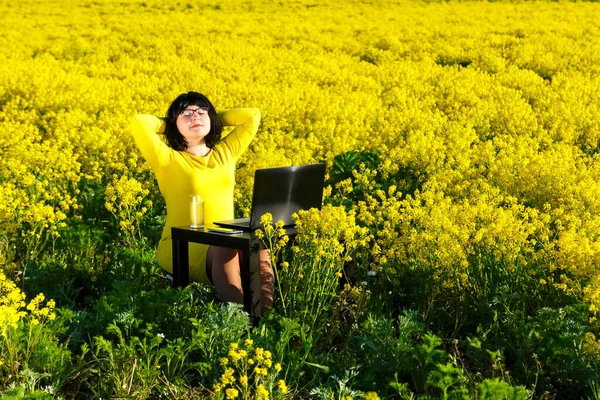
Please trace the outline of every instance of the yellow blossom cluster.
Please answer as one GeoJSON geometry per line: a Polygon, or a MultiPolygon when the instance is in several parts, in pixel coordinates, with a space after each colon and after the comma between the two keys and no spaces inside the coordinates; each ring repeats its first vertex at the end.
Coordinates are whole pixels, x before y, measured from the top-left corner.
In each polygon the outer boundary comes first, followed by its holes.
{"type": "Polygon", "coordinates": [[[388,265],[415,263],[438,266],[440,274],[444,269],[461,275],[469,264],[469,256],[475,253],[477,249],[484,248],[491,254],[493,262],[505,261],[512,265],[517,264],[526,265],[531,257],[538,242],[530,239],[544,228],[536,210],[526,208],[516,202],[514,198],[501,194],[497,188],[487,187],[475,196],[456,201],[442,192],[431,189],[416,193],[401,200],[393,185],[387,191],[379,190],[368,196],[366,201],[360,203],[358,207],[360,219],[373,228],[371,253],[374,261],[373,268],[378,271],[388,265]]]}
{"type": "Polygon", "coordinates": [[[289,242],[289,238],[286,234],[286,230],[283,228],[284,224],[283,220],[278,220],[274,225],[273,222],[272,214],[266,213],[261,216],[260,222],[262,227],[264,228],[256,230],[256,235],[259,240],[262,240],[271,253],[271,257],[279,253],[284,246],[289,242]]]}
{"type": "Polygon", "coordinates": [[[114,215],[119,222],[119,226],[125,237],[127,244],[134,244],[136,236],[136,231],[137,225],[142,217],[152,205],[152,201],[146,198],[150,190],[144,188],[141,182],[133,178],[129,178],[125,176],[118,177],[114,174],[113,181],[106,186],[105,193],[105,202],[106,209],[114,215]]]}
{"type": "Polygon", "coordinates": [[[284,379],[276,380],[277,375],[282,369],[281,364],[273,362],[271,352],[260,347],[255,347],[252,339],[246,339],[241,347],[238,343],[230,343],[227,357],[221,358],[220,363],[224,371],[219,380],[213,387],[215,394],[222,395],[227,399],[247,399],[266,400],[270,398],[281,398],[289,391],[284,379]]]}
{"type": "Polygon", "coordinates": [[[5,337],[6,331],[11,328],[17,328],[19,322],[27,313],[21,309],[26,306],[25,299],[25,294],[18,288],[14,282],[10,281],[2,271],[0,271],[0,334],[5,337]]]}
{"type": "Polygon", "coordinates": [[[594,333],[588,332],[585,335],[584,351],[589,354],[593,355],[595,358],[600,359],[600,340],[594,333]]]}
{"type": "Polygon", "coordinates": [[[48,300],[45,307],[39,307],[44,302],[45,298],[44,294],[40,293],[33,299],[27,304],[27,309],[30,313],[31,317],[31,323],[34,325],[40,324],[40,320],[46,319],[50,320],[54,320],[56,316],[52,310],[55,308],[55,304],[54,300],[48,300]]]}
{"type": "Polygon", "coordinates": [[[36,325],[45,320],[54,320],[56,316],[54,312],[55,304],[54,300],[47,301],[45,306],[42,305],[45,299],[44,294],[40,293],[28,303],[25,302],[25,294],[17,287],[15,283],[8,279],[4,273],[0,270],[0,335],[6,337],[9,330],[18,328],[18,323],[29,314],[31,324],[36,325]],[[27,309],[24,312],[23,308],[27,309]]]}
{"type": "MultiPolygon", "coordinates": [[[[342,207],[326,205],[320,210],[316,209],[302,210],[293,215],[298,232],[293,249],[295,253],[313,258],[316,264],[323,262],[327,264],[329,260],[335,260],[340,258],[344,261],[350,261],[350,256],[357,248],[367,246],[367,229],[356,224],[354,210],[348,212],[342,207]]],[[[338,268],[342,265],[336,264],[338,268]]]]}

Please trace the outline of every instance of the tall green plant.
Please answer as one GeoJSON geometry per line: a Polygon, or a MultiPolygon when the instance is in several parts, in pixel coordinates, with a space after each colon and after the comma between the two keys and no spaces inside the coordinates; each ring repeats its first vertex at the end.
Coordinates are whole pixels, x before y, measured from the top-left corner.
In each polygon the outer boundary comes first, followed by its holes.
{"type": "MultiPolygon", "coordinates": [[[[293,317],[306,327],[314,332],[320,332],[327,319],[322,317],[330,311],[332,303],[336,297],[345,262],[350,260],[351,255],[358,247],[366,245],[366,229],[356,225],[353,211],[347,212],[343,208],[326,205],[321,209],[302,210],[294,215],[297,231],[289,262],[283,262],[275,271],[278,288],[276,301],[276,305],[284,316],[293,317]]],[[[277,230],[265,224],[263,241],[267,247],[276,242],[277,230]]],[[[272,263],[277,267],[277,250],[272,252],[272,263]]]]}

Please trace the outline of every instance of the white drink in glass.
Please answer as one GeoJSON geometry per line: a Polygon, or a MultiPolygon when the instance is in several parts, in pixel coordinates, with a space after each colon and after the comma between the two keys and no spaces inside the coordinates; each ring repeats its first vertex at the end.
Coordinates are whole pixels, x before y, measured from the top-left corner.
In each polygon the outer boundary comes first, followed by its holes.
{"type": "Polygon", "coordinates": [[[203,228],[204,224],[204,201],[202,195],[190,195],[190,201],[189,205],[190,209],[190,228],[196,229],[203,228]]]}

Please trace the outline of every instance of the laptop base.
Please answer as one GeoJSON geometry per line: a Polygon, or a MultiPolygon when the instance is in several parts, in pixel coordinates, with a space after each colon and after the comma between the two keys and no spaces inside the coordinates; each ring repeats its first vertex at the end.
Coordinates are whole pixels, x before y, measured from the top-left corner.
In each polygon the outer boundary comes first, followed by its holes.
{"type": "Polygon", "coordinates": [[[219,221],[214,222],[215,225],[226,228],[240,229],[244,231],[251,231],[250,224],[250,218],[238,218],[238,219],[219,221]]]}

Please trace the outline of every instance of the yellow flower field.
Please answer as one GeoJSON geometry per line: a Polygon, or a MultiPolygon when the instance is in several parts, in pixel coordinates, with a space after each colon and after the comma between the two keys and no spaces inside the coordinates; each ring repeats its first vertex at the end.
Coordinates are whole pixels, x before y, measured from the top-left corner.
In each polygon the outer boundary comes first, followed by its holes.
{"type": "MultiPolygon", "coordinates": [[[[384,225],[373,254],[380,263],[432,257],[445,268],[460,269],[474,243],[498,246],[498,256],[543,258],[549,276],[542,277],[564,291],[581,290],[570,287],[573,278],[588,277],[584,291],[589,302],[600,305],[600,286],[595,268],[600,264],[600,166],[598,152],[600,137],[600,38],[598,6],[592,3],[513,3],[342,2],[302,0],[279,5],[273,2],[116,2],[24,2],[0,4],[0,152],[0,220],[2,236],[13,242],[18,236],[30,236],[34,246],[46,234],[58,235],[67,217],[80,215],[81,191],[94,181],[116,193],[129,190],[119,206],[130,214],[146,212],[135,193],[159,196],[147,166],[134,148],[126,128],[129,116],[137,112],[163,114],[171,99],[182,91],[197,90],[207,94],[219,108],[256,105],[264,115],[259,134],[240,164],[236,199],[242,212],[247,208],[252,175],[255,168],[332,160],[334,156],[352,149],[377,151],[384,161],[378,174],[391,177],[400,170],[412,170],[424,191],[404,200],[412,214],[396,215],[403,187],[392,193],[373,193],[361,208],[367,220],[384,225]],[[113,182],[112,175],[130,178],[113,182]],[[408,229],[417,221],[422,230],[408,229]],[[118,188],[119,182],[127,182],[128,188],[118,188]],[[132,198],[136,204],[121,204],[132,198]]],[[[10,262],[10,246],[5,246],[2,256],[10,262]]],[[[120,201],[111,194],[109,208],[120,201]]],[[[131,230],[129,217],[120,224],[131,230]]]]}
{"type": "Polygon", "coordinates": [[[326,161],[329,173],[326,203],[345,204],[370,241],[362,257],[370,273],[393,285],[409,270],[422,268],[432,275],[426,296],[430,305],[455,311],[465,299],[486,295],[494,278],[547,303],[566,298],[584,304],[589,313],[585,352],[600,356],[600,329],[596,317],[600,307],[600,10],[598,3],[541,1],[521,2],[374,0],[293,0],[282,2],[252,0],[146,1],[86,0],[0,2],[0,259],[2,280],[47,250],[68,230],[71,222],[91,214],[103,215],[121,230],[124,247],[142,240],[141,227],[161,212],[161,197],[149,167],[138,152],[128,131],[128,119],[137,112],[163,116],[176,95],[192,90],[206,94],[218,108],[259,107],[263,116],[257,137],[238,165],[235,199],[237,213],[247,215],[254,171],[259,168],[326,161]],[[495,278],[486,277],[481,265],[496,265],[495,278]],[[372,155],[374,162],[352,161],[353,154],[372,155]]]}

